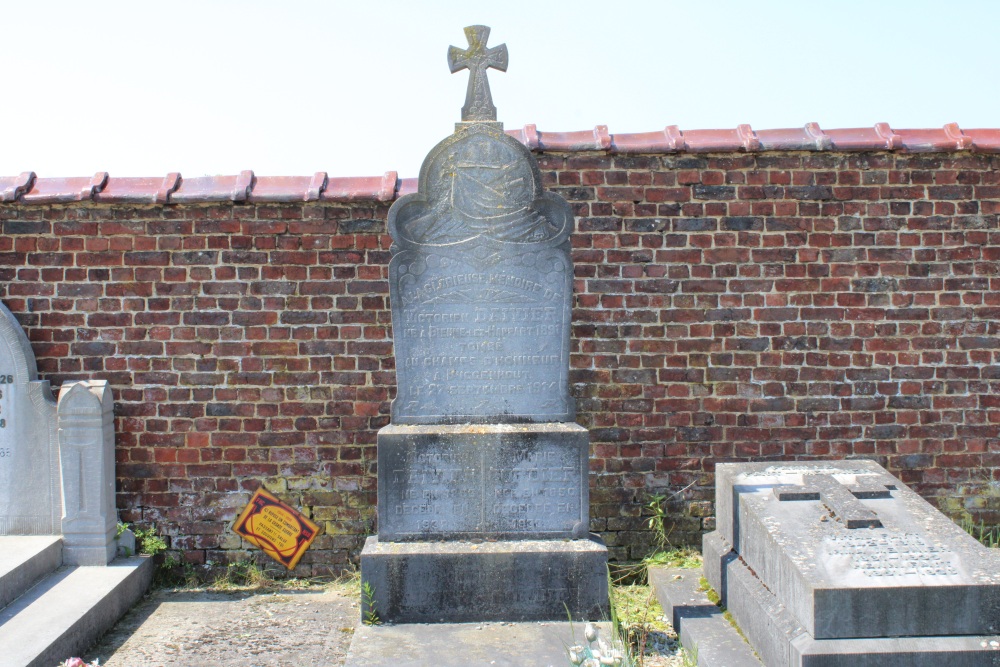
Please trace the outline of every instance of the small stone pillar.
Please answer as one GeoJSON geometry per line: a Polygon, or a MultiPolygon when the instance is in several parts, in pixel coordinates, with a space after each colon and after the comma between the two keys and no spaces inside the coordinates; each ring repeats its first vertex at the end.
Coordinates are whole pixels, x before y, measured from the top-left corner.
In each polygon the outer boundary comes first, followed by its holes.
{"type": "Polygon", "coordinates": [[[57,418],[64,506],[62,529],[64,540],[63,560],[66,565],[105,565],[115,557],[115,538],[117,523],[115,503],[115,460],[112,394],[105,380],[91,380],[64,384],[60,390],[57,405],[57,418]]]}

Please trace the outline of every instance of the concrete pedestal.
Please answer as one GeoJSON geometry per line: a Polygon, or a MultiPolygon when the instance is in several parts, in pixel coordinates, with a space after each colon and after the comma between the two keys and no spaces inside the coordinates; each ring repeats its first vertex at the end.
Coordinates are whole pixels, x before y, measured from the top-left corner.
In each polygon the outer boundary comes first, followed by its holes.
{"type": "MultiPolygon", "coordinates": [[[[608,617],[607,548],[595,538],[583,540],[530,540],[483,542],[450,541],[442,542],[380,542],[376,536],[367,540],[361,555],[362,582],[373,591],[374,611],[382,622],[405,623],[553,620],[594,620],[608,617]]],[[[368,601],[363,599],[363,619],[369,613],[368,601]]]]}

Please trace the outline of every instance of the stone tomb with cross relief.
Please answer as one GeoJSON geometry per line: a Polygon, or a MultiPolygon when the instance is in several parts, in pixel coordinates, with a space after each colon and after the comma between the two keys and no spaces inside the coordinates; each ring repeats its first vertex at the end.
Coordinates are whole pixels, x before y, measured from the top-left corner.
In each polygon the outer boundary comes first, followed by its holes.
{"type": "Polygon", "coordinates": [[[876,463],[863,460],[804,463],[720,464],[717,468],[717,530],[704,538],[705,575],[766,665],[940,665],[1000,664],[998,636],[1000,629],[1000,559],[876,463]]]}
{"type": "Polygon", "coordinates": [[[496,116],[485,70],[507,68],[507,46],[487,47],[488,27],[466,27],[467,48],[450,47],[447,59],[452,72],[469,69],[469,88],[456,131],[432,149],[420,169],[418,192],[400,198],[389,210],[387,226],[393,241],[389,275],[397,388],[389,424],[378,433],[378,535],[367,540],[361,556],[362,579],[375,593],[364,609],[393,622],[564,620],[601,617],[607,610],[606,547],[589,534],[588,432],[574,422],[575,406],[568,384],[573,273],[569,239],[574,219],[567,201],[543,189],[539,167],[528,149],[504,132],[496,116]]]}

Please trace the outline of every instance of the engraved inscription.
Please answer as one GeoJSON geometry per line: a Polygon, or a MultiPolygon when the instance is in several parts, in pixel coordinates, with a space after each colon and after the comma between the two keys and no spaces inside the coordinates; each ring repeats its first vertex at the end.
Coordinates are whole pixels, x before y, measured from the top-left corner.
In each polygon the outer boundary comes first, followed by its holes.
{"type": "Polygon", "coordinates": [[[745,472],[741,473],[741,477],[746,478],[783,476],[792,475],[852,475],[859,476],[864,475],[868,476],[876,474],[870,470],[859,468],[843,468],[831,466],[816,465],[808,466],[775,465],[759,470],[745,472]]]}
{"type": "MultiPolygon", "coordinates": [[[[522,275],[512,275],[499,268],[442,275],[443,271],[426,267],[416,276],[414,266],[401,263],[393,269],[395,290],[404,306],[394,313],[398,390],[394,415],[404,422],[409,415],[432,421],[461,421],[463,416],[501,421],[514,416],[543,419],[548,415],[561,418],[571,413],[567,389],[569,308],[563,297],[571,280],[568,264],[560,259],[552,264],[557,270],[546,274],[523,267],[522,275]]],[[[444,264],[456,271],[455,259],[444,264]]]]}
{"type": "Polygon", "coordinates": [[[960,574],[953,562],[954,552],[946,548],[930,544],[918,534],[906,533],[887,533],[879,531],[864,535],[837,535],[825,537],[826,553],[831,556],[844,556],[850,558],[850,567],[868,577],[896,577],[912,575],[927,576],[944,576],[960,574]]]}
{"type": "Polygon", "coordinates": [[[567,537],[586,520],[586,467],[579,444],[539,443],[534,444],[498,442],[491,445],[474,445],[460,441],[456,444],[396,447],[380,444],[380,534],[396,539],[428,539],[443,534],[473,537],[505,535],[546,534],[555,537],[567,537]]]}
{"type": "Polygon", "coordinates": [[[4,463],[8,462],[12,459],[14,450],[13,434],[14,430],[8,427],[8,423],[12,416],[9,407],[14,392],[13,375],[0,374],[0,410],[0,463],[4,463]]]}
{"type": "Polygon", "coordinates": [[[512,588],[491,586],[487,578],[481,575],[456,571],[449,574],[448,586],[444,588],[424,587],[415,587],[409,590],[409,604],[434,609],[453,606],[457,603],[463,606],[502,605],[513,603],[519,605],[559,604],[571,599],[572,589],[566,585],[528,586],[512,588]]]}
{"type": "Polygon", "coordinates": [[[14,414],[10,407],[13,403],[15,394],[14,374],[8,374],[5,370],[0,370],[0,465],[12,464],[17,443],[15,435],[16,431],[11,422],[14,414]]]}

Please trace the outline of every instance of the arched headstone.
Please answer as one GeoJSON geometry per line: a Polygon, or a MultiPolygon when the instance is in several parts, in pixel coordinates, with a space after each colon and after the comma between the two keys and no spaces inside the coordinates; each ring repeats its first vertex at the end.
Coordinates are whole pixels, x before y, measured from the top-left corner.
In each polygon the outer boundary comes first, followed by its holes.
{"type": "Polygon", "coordinates": [[[36,362],[28,338],[10,311],[0,302],[0,535],[63,535],[62,563],[70,565],[105,565],[114,558],[117,520],[114,498],[115,489],[113,403],[110,389],[104,380],[66,382],[61,386],[58,401],[54,400],[49,382],[38,380],[36,362]]]}
{"type": "Polygon", "coordinates": [[[23,329],[8,309],[0,303],[0,535],[48,535],[60,533],[62,512],[58,447],[56,431],[56,405],[47,381],[38,381],[35,358],[23,329]]]}

